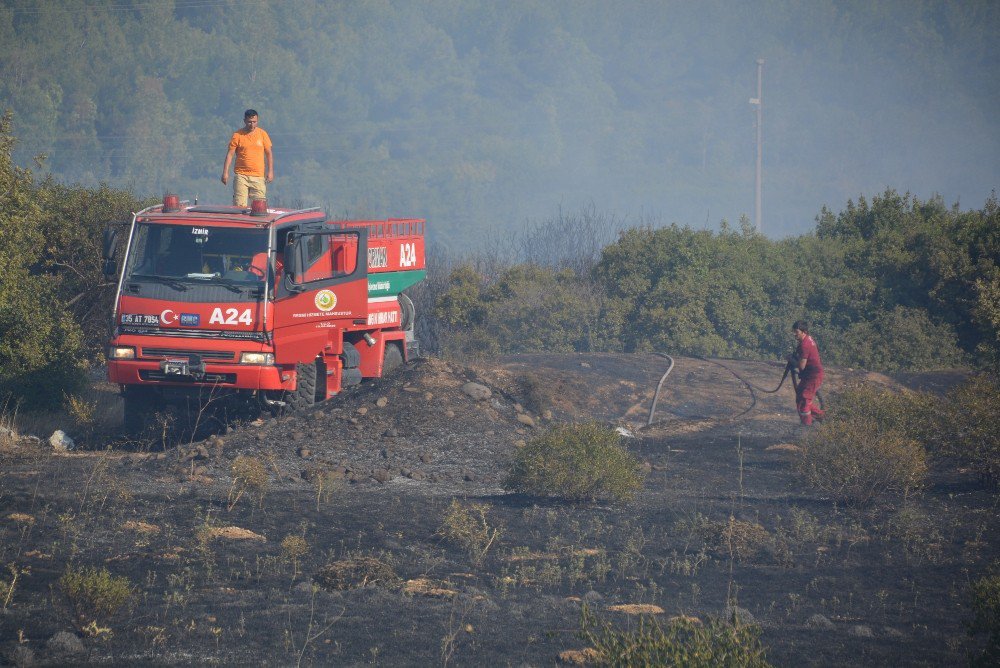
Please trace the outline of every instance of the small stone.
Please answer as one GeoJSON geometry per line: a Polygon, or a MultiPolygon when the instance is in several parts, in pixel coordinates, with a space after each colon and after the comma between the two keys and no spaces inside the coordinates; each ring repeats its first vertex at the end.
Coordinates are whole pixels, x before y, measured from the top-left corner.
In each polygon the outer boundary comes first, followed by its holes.
{"type": "Polygon", "coordinates": [[[488,399],[492,396],[491,390],[487,387],[479,383],[471,382],[467,382],[462,386],[461,391],[475,401],[484,401],[488,399]]]}
{"type": "Polygon", "coordinates": [[[384,483],[389,481],[392,477],[390,472],[386,469],[379,468],[373,471],[372,477],[379,482],[384,483]]]}
{"type": "Polygon", "coordinates": [[[391,456],[391,452],[388,448],[385,448],[381,449],[380,454],[383,459],[387,459],[391,456]]]}
{"type": "Polygon", "coordinates": [[[522,439],[518,439],[513,442],[513,445],[518,448],[522,448],[526,446],[526,441],[522,439]]]}
{"type": "Polygon", "coordinates": [[[470,471],[463,471],[463,480],[468,482],[472,482],[476,480],[475,474],[470,471]]]}
{"type": "Polygon", "coordinates": [[[408,478],[418,481],[422,481],[426,479],[426,474],[418,470],[414,470],[409,473],[408,478]]]}
{"type": "Polygon", "coordinates": [[[348,422],[352,425],[358,425],[359,423],[358,419],[353,417],[352,417],[348,419],[348,422]]]}
{"type": "Polygon", "coordinates": [[[874,638],[874,634],[871,628],[865,625],[853,625],[848,631],[849,635],[861,638],[874,638]]]}
{"type": "Polygon", "coordinates": [[[296,431],[291,434],[291,439],[295,441],[301,440],[305,437],[305,433],[301,431],[296,431]]]}
{"type": "Polygon", "coordinates": [[[552,420],[553,416],[553,414],[551,410],[545,410],[542,415],[542,417],[546,420],[552,420]]]}
{"type": "Polygon", "coordinates": [[[424,393],[423,397],[425,401],[429,401],[433,400],[434,396],[434,394],[433,393],[428,391],[424,393]]]}
{"type": "Polygon", "coordinates": [[[514,409],[516,413],[524,413],[525,411],[523,406],[519,403],[515,403],[514,405],[514,409]]]}
{"type": "Polygon", "coordinates": [[[388,438],[395,438],[399,437],[399,432],[396,428],[391,428],[384,433],[384,436],[388,438]]]}
{"type": "Polygon", "coordinates": [[[456,415],[454,411],[449,409],[445,413],[446,417],[450,418],[454,418],[456,415]]]}
{"type": "Polygon", "coordinates": [[[383,396],[376,399],[376,407],[383,408],[387,406],[389,401],[387,397],[383,396]]]}
{"type": "Polygon", "coordinates": [[[724,620],[729,623],[736,621],[741,625],[747,626],[756,624],[756,619],[747,609],[737,606],[730,605],[725,608],[722,615],[724,620]]]}
{"type": "Polygon", "coordinates": [[[78,636],[66,631],[60,631],[55,634],[47,641],[46,646],[47,650],[52,653],[63,657],[86,654],[86,648],[78,636]]]}
{"type": "Polygon", "coordinates": [[[535,427],[535,421],[531,416],[524,413],[519,413],[516,417],[517,421],[520,423],[530,427],[535,427]]]}
{"type": "Polygon", "coordinates": [[[433,460],[433,455],[429,452],[424,452],[420,454],[419,458],[422,463],[431,463],[433,460]]]}
{"type": "Polygon", "coordinates": [[[49,442],[55,451],[63,452],[74,449],[75,443],[72,438],[71,438],[61,430],[55,430],[49,439],[49,442]]]}
{"type": "Polygon", "coordinates": [[[583,369],[584,368],[588,369],[592,367],[591,366],[589,363],[585,362],[581,362],[580,365],[583,369]]]}
{"type": "Polygon", "coordinates": [[[360,406],[356,411],[357,414],[362,416],[366,415],[369,409],[364,406],[360,406]]]}
{"type": "Polygon", "coordinates": [[[647,461],[646,461],[641,464],[640,468],[643,472],[647,474],[651,472],[653,469],[653,467],[651,463],[647,461]]]}
{"type": "Polygon", "coordinates": [[[298,455],[302,458],[309,458],[312,454],[310,450],[304,447],[300,447],[298,450],[298,455]]]}
{"type": "Polygon", "coordinates": [[[259,441],[264,441],[266,437],[266,435],[265,434],[261,432],[257,432],[256,435],[256,440],[259,441]]]}
{"type": "Polygon", "coordinates": [[[835,629],[835,624],[830,619],[823,615],[818,613],[810,616],[807,621],[807,625],[813,628],[824,630],[835,629]]]}

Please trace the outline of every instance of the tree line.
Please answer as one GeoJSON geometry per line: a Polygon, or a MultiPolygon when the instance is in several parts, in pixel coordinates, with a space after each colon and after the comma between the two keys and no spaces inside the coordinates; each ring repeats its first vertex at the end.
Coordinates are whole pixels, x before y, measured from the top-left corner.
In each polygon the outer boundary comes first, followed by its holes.
{"type": "Polygon", "coordinates": [[[724,221],[716,232],[647,221],[621,229],[617,238],[594,255],[577,254],[598,220],[613,222],[591,210],[557,218],[525,232],[533,249],[544,236],[555,242],[548,257],[498,265],[496,257],[515,257],[517,244],[509,245],[507,253],[492,251],[454,265],[440,285],[427,285],[423,303],[434,308],[427,334],[445,354],[474,355],[515,352],[570,351],[662,352],[733,358],[782,359],[791,347],[790,324],[797,319],[809,320],[827,363],[886,371],[944,368],[967,365],[996,369],[1000,354],[1000,206],[994,193],[977,211],[946,206],[939,197],[924,200],[889,189],[874,198],[851,201],[838,213],[822,208],[812,233],[775,241],[756,233],[745,218],[734,228],[724,221]]]}
{"type": "MultiPolygon", "coordinates": [[[[434,245],[428,250],[428,279],[409,290],[418,308],[418,335],[425,349],[439,355],[463,357],[525,352],[661,351],[678,354],[780,360],[790,347],[789,323],[802,317],[811,321],[827,363],[888,371],[968,365],[996,370],[1000,356],[1000,205],[994,195],[979,209],[967,210],[889,190],[871,200],[860,199],[836,213],[822,208],[812,233],[776,241],[755,233],[747,220],[712,231],[662,224],[654,218],[633,220],[600,211],[596,206],[559,214],[489,238],[479,252],[458,254],[434,245]]],[[[89,370],[100,370],[115,286],[101,274],[101,236],[108,222],[120,223],[158,198],[143,198],[124,188],[69,186],[15,164],[12,155],[16,143],[9,113],[0,118],[0,403],[8,396],[32,409],[58,405],[84,385],[89,370]]]]}

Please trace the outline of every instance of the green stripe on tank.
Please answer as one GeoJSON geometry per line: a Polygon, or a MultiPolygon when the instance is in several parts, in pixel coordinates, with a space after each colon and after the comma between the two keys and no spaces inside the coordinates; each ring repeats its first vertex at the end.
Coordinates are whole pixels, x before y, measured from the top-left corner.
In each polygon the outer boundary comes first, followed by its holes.
{"type": "Polygon", "coordinates": [[[369,297],[397,295],[407,288],[426,278],[426,270],[407,270],[409,271],[387,272],[368,275],[368,293],[369,297]]]}

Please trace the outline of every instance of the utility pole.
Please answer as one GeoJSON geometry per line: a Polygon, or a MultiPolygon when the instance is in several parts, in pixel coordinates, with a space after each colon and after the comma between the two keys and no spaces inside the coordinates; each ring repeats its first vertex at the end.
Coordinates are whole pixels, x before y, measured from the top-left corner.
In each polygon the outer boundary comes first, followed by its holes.
{"type": "Polygon", "coordinates": [[[762,233],[762,73],[764,61],[762,58],[757,58],[757,98],[750,98],[749,103],[756,107],[756,163],[755,186],[755,226],[757,233],[762,233]]]}

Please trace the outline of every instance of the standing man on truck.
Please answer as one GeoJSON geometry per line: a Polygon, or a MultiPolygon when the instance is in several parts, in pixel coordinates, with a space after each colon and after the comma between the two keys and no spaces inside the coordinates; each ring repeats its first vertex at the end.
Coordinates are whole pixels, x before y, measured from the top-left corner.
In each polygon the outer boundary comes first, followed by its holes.
{"type": "Polygon", "coordinates": [[[813,405],[813,401],[823,380],[823,369],[816,343],[809,334],[809,324],[803,320],[798,320],[791,326],[798,343],[796,350],[789,358],[788,362],[799,375],[799,379],[796,389],[796,403],[801,424],[808,426],[812,424],[814,419],[821,422],[825,416],[824,411],[818,407],[813,405]]]}
{"type": "Polygon", "coordinates": [[[274,180],[274,163],[271,140],[266,132],[258,126],[258,112],[253,109],[247,109],[244,114],[244,127],[233,133],[228,149],[221,178],[222,184],[228,184],[229,170],[234,154],[236,155],[233,201],[234,206],[247,207],[249,198],[255,199],[266,199],[266,184],[274,180]]]}

